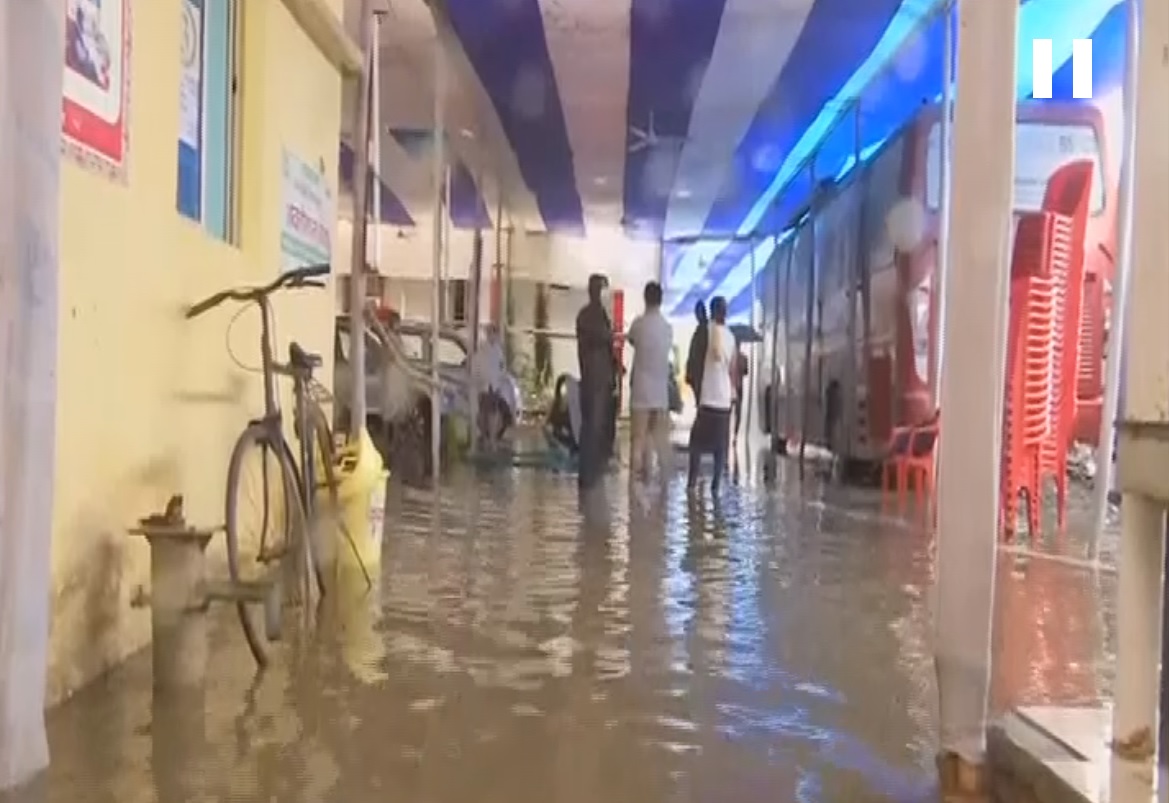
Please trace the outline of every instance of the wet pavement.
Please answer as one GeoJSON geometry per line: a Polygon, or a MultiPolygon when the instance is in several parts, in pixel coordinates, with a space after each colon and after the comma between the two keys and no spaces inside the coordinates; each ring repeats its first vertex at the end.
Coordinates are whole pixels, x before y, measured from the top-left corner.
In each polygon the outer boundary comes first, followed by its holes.
{"type": "MultiPolygon", "coordinates": [[[[683,801],[922,801],[934,799],[935,699],[929,613],[933,537],[880,513],[872,492],[799,485],[781,475],[774,488],[746,469],[741,483],[726,489],[721,502],[686,500],[679,476],[670,488],[639,487],[632,494],[620,474],[582,508],[573,476],[529,469],[460,475],[440,494],[393,488],[389,499],[385,559],[375,597],[343,609],[314,635],[292,641],[267,673],[257,678],[235,621],[223,617],[203,698],[152,701],[148,651],[49,714],[53,767],[20,803],[231,801],[408,801],[420,803],[647,803],[683,801]]],[[[1098,612],[1112,578],[1073,566],[1079,545],[1069,535],[1054,550],[1071,561],[1004,556],[999,582],[995,704],[1095,702],[1108,688],[1110,625],[1098,612]]]]}

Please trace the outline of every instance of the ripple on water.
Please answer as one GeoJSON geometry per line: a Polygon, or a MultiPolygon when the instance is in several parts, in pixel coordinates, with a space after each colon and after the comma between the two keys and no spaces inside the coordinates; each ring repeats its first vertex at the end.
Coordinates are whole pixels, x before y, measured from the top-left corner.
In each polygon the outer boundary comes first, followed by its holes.
{"type": "MultiPolygon", "coordinates": [[[[148,658],[138,660],[51,714],[53,761],[44,801],[306,800],[350,803],[392,797],[437,803],[712,800],[923,801],[932,783],[933,671],[929,651],[930,538],[877,517],[871,497],[830,489],[801,498],[789,489],[732,488],[720,505],[689,503],[678,486],[659,499],[647,491],[631,506],[623,480],[613,478],[597,510],[580,509],[573,478],[529,471],[480,480],[462,475],[439,495],[392,491],[377,605],[369,618],[291,645],[266,675],[256,679],[235,626],[225,617],[206,694],[191,704],[188,725],[151,707],[148,658]]],[[[1086,699],[1101,660],[1084,642],[1093,626],[1082,612],[1093,594],[1069,574],[1032,564],[1027,583],[1008,581],[1000,615],[1038,610],[1048,658],[1005,651],[1010,693],[1035,698],[1054,688],[1086,699]]]]}

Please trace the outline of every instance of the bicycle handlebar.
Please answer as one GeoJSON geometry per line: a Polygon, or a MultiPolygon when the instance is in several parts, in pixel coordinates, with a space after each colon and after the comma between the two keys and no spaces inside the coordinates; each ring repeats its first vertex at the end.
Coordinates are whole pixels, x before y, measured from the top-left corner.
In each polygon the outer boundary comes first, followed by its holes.
{"type": "Polygon", "coordinates": [[[188,319],[193,319],[228,300],[245,302],[258,301],[284,288],[303,287],[324,287],[326,283],[312,280],[318,277],[328,275],[331,271],[331,266],[327,264],[319,264],[291,270],[283,273],[268,285],[256,287],[239,287],[219,292],[191,306],[184,316],[188,319]]]}

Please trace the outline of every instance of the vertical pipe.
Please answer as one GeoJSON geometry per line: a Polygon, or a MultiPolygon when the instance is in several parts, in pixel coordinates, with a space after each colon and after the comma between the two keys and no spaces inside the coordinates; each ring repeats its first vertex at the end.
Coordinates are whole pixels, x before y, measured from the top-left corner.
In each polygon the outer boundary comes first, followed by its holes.
{"type": "Polygon", "coordinates": [[[367,226],[369,199],[369,149],[371,118],[372,71],[376,46],[373,29],[372,0],[361,0],[360,35],[364,59],[355,108],[354,141],[353,145],[354,161],[353,191],[354,197],[350,284],[350,350],[353,379],[353,397],[350,404],[350,434],[354,443],[360,444],[366,421],[366,393],[365,372],[359,368],[365,365],[365,331],[363,314],[367,249],[367,226]]]}
{"type": "Polygon", "coordinates": [[[477,225],[474,230],[469,282],[469,303],[470,353],[466,364],[468,373],[466,380],[469,389],[470,433],[469,452],[473,456],[477,453],[478,439],[478,412],[479,392],[475,385],[475,375],[480,338],[483,234],[482,227],[477,225]]]}
{"type": "MultiPolygon", "coordinates": [[[[1165,103],[1169,90],[1169,4],[1145,0],[1139,7],[1133,166],[1131,273],[1127,310],[1129,330],[1125,359],[1125,420],[1161,429],[1169,425],[1169,318],[1164,311],[1169,294],[1169,228],[1165,223],[1166,184],[1169,180],[1169,105],[1165,103]]],[[[1125,433],[1117,460],[1122,493],[1116,613],[1117,642],[1112,735],[1117,744],[1143,744],[1155,749],[1159,695],[1160,614],[1166,499],[1149,497],[1128,487],[1128,477],[1140,472],[1143,487],[1156,486],[1132,455],[1129,439],[1156,437],[1155,431],[1149,434],[1125,433]]],[[[1149,800],[1154,749],[1126,757],[1113,751],[1111,801],[1149,800]]],[[[1164,445],[1153,442],[1142,447],[1162,455],[1164,445]]]]}
{"type": "MultiPolygon", "coordinates": [[[[941,403],[947,425],[939,442],[936,652],[940,702],[941,748],[944,767],[958,767],[957,778],[971,777],[960,768],[978,768],[984,762],[997,534],[999,530],[999,484],[1008,308],[1009,253],[1012,233],[1016,100],[1016,50],[1001,43],[1017,41],[1018,0],[959,0],[956,82],[954,110],[952,216],[965,224],[951,230],[946,249],[954,268],[948,277],[947,295],[961,302],[946,305],[947,352],[952,368],[942,374],[941,403]]],[[[943,794],[956,792],[943,784],[943,794]]]]}
{"type": "MultiPolygon", "coordinates": [[[[745,405],[745,418],[747,430],[747,440],[749,440],[753,418],[755,391],[755,379],[758,368],[756,361],[752,359],[749,364],[749,372],[746,384],[748,399],[739,401],[740,405],[745,405]]],[[[751,305],[749,319],[750,330],[754,333],[757,328],[757,290],[756,286],[757,278],[757,270],[756,241],[752,238],[750,251],[751,305]]],[[[754,341],[748,345],[748,352],[754,357],[757,352],[756,345],[754,341]]]]}
{"type": "Polygon", "coordinates": [[[1094,480],[1092,506],[1093,526],[1089,549],[1089,559],[1094,561],[1098,558],[1100,537],[1106,524],[1109,494],[1112,488],[1115,424],[1118,412],[1124,350],[1129,279],[1132,271],[1132,234],[1134,175],[1133,163],[1136,125],[1136,91],[1139,30],[1136,0],[1126,2],[1127,21],[1126,30],[1125,75],[1123,87],[1124,125],[1117,219],[1119,230],[1118,247],[1115,255],[1114,278],[1105,369],[1105,381],[1096,458],[1097,471],[1094,480]]]}
{"type": "Polygon", "coordinates": [[[944,363],[946,288],[950,263],[948,246],[950,237],[951,217],[952,133],[955,38],[954,24],[955,10],[954,0],[947,0],[942,14],[945,22],[943,78],[938,154],[939,198],[939,221],[935,268],[933,282],[933,336],[931,342],[934,357],[931,393],[932,405],[936,408],[940,402],[942,369],[944,363]]]}
{"type": "Polygon", "coordinates": [[[490,289],[490,315],[492,324],[499,329],[502,321],[502,294],[503,232],[504,200],[502,184],[499,189],[499,193],[494,224],[494,258],[490,289]]]}
{"type": "MultiPolygon", "coordinates": [[[[846,333],[848,340],[846,348],[847,360],[845,367],[844,390],[845,407],[843,415],[843,448],[841,453],[846,462],[854,456],[854,446],[857,442],[860,392],[859,387],[858,366],[861,362],[857,347],[857,298],[859,290],[861,273],[866,267],[863,261],[866,249],[864,205],[863,197],[859,197],[855,213],[856,229],[852,259],[847,269],[846,276],[848,287],[846,298],[849,305],[846,333]]],[[[863,152],[861,118],[861,102],[859,98],[853,105],[854,165],[858,184],[862,167],[861,160],[863,152]]]]}
{"type": "MultiPolygon", "coordinates": [[[[381,161],[382,139],[384,128],[381,117],[380,91],[381,87],[381,61],[379,52],[375,44],[371,74],[372,114],[371,137],[370,145],[372,153],[371,160],[373,167],[372,208],[368,217],[373,226],[373,233],[371,254],[368,258],[368,264],[372,265],[375,273],[380,273],[383,228],[382,221],[382,165],[381,161]]],[[[372,36],[374,43],[380,43],[380,35],[384,12],[375,12],[373,16],[372,36]]]]}
{"type": "Polygon", "coordinates": [[[451,249],[452,213],[451,205],[453,201],[453,171],[448,163],[445,167],[444,179],[445,187],[444,195],[445,199],[443,223],[442,280],[442,292],[440,298],[440,319],[444,324],[452,322],[451,283],[451,266],[450,261],[451,249]]]}
{"type": "Polygon", "coordinates": [[[770,322],[771,354],[768,385],[771,389],[768,408],[764,413],[770,420],[770,432],[773,448],[779,435],[778,428],[779,422],[777,413],[778,409],[779,389],[778,374],[781,318],[784,313],[780,301],[780,292],[784,268],[781,263],[782,255],[779,251],[780,243],[779,232],[772,234],[773,240],[773,254],[774,276],[772,292],[773,314],[770,322]]]}
{"type": "Polygon", "coordinates": [[[817,266],[816,218],[818,202],[818,194],[816,184],[815,161],[813,157],[808,166],[811,188],[811,200],[810,214],[807,221],[808,235],[811,239],[809,267],[805,302],[804,357],[802,368],[801,422],[800,443],[798,458],[798,469],[800,478],[804,479],[806,451],[812,405],[811,400],[811,368],[814,306],[816,290],[817,266]]]}
{"type": "Polygon", "coordinates": [[[446,68],[441,38],[437,36],[434,43],[434,97],[433,162],[432,166],[434,193],[432,235],[431,340],[430,344],[431,400],[431,447],[432,475],[436,485],[440,475],[441,445],[441,397],[439,367],[439,360],[441,281],[442,276],[444,223],[443,218],[446,213],[445,154],[446,141],[445,124],[446,68]]]}

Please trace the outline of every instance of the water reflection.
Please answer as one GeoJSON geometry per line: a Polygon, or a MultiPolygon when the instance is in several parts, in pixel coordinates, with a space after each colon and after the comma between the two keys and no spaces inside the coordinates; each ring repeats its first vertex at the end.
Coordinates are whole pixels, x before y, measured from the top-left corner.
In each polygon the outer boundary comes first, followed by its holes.
{"type": "MultiPolygon", "coordinates": [[[[34,800],[47,802],[212,800],[355,801],[395,798],[436,803],[712,800],[910,801],[931,799],[934,716],[929,630],[930,536],[881,517],[869,495],[791,483],[780,469],[770,490],[747,478],[717,498],[688,499],[680,485],[637,487],[614,475],[582,501],[573,478],[529,471],[459,478],[440,495],[393,489],[382,574],[373,594],[339,592],[320,632],[288,645],[267,675],[255,679],[247,650],[228,617],[217,634],[211,676],[203,699],[151,701],[147,655],[52,713],[49,726],[55,764],[34,800]]],[[[1002,696],[1034,700],[1061,689],[1061,702],[1094,696],[1093,592],[1080,577],[1035,562],[1015,586],[1002,582],[1002,696]]]]}

